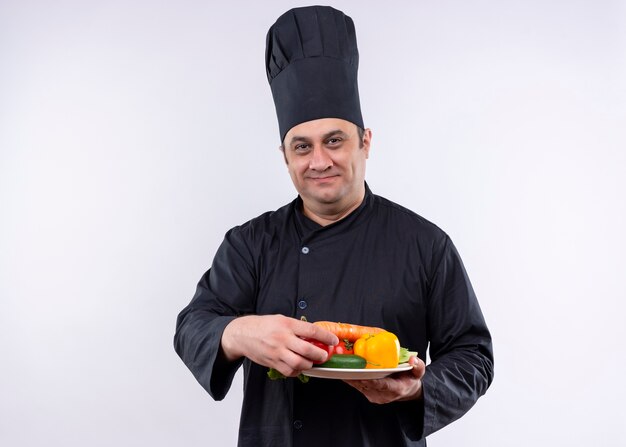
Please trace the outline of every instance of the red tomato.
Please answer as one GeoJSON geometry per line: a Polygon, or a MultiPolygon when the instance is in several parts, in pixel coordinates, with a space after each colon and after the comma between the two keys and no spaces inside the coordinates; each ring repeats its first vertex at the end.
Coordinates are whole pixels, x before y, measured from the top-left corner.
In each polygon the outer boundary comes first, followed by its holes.
{"type": "MultiPolygon", "coordinates": [[[[329,360],[335,352],[334,351],[334,347],[312,339],[306,339],[307,338],[303,339],[305,340],[317,347],[327,352],[328,355],[325,361],[329,360]]],[[[320,364],[325,362],[319,361],[314,361],[313,364],[320,364]]]]}
{"type": "Polygon", "coordinates": [[[353,347],[353,343],[347,340],[348,339],[342,339],[344,340],[340,340],[338,345],[334,346],[334,354],[354,354],[353,347]]]}

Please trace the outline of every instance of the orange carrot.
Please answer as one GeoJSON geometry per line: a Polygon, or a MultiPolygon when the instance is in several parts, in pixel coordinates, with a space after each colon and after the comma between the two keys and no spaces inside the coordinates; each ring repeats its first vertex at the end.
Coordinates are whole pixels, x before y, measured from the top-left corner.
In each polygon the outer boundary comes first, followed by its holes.
{"type": "Polygon", "coordinates": [[[384,329],[374,327],[362,326],[353,324],[327,321],[317,321],[312,323],[333,333],[341,340],[347,339],[349,341],[354,342],[362,336],[368,334],[375,334],[380,332],[384,332],[384,329]]]}

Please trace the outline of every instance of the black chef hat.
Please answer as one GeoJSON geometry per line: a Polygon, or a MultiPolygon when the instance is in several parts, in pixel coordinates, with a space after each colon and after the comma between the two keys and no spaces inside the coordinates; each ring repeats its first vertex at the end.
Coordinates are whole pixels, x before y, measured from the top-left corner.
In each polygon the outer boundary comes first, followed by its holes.
{"type": "Polygon", "coordinates": [[[327,6],[312,6],[291,9],[279,17],[276,22],[268,31],[266,46],[266,69],[277,113],[281,142],[289,130],[296,125],[308,121],[321,118],[338,118],[346,120],[364,128],[359,99],[357,79],[358,63],[358,51],[353,20],[342,12],[327,6]]]}

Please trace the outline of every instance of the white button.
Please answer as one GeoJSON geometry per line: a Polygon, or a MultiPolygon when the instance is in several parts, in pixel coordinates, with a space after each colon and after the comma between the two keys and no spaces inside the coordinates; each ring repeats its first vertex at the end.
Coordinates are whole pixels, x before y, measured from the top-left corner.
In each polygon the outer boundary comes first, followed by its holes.
{"type": "Polygon", "coordinates": [[[301,252],[304,254],[308,254],[309,252],[309,248],[305,246],[306,247],[302,247],[301,252]]]}

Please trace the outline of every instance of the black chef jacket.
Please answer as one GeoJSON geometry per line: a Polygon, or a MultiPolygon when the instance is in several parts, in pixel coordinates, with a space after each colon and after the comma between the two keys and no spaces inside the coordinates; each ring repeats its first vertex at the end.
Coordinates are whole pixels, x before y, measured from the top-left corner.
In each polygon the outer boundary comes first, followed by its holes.
{"type": "Polygon", "coordinates": [[[372,193],[366,185],[366,196],[359,208],[338,222],[323,227],[304,217],[300,198],[274,212],[268,212],[228,232],[209,269],[201,279],[191,302],[178,316],[175,338],[176,351],[200,383],[216,401],[223,399],[238,368],[244,364],[244,392],[239,435],[239,446],[426,446],[425,437],[463,415],[487,389],[493,377],[491,338],[469,280],[455,247],[443,231],[417,214],[372,193]],[[312,378],[306,385],[295,379],[271,380],[266,376],[267,368],[245,360],[227,364],[220,354],[220,340],[224,328],[233,318],[247,314],[281,314],[310,321],[327,320],[382,327],[396,334],[404,347],[418,351],[423,361],[428,348],[431,360],[423,380],[423,401],[372,404],[359,392],[340,380],[312,378]]]}

